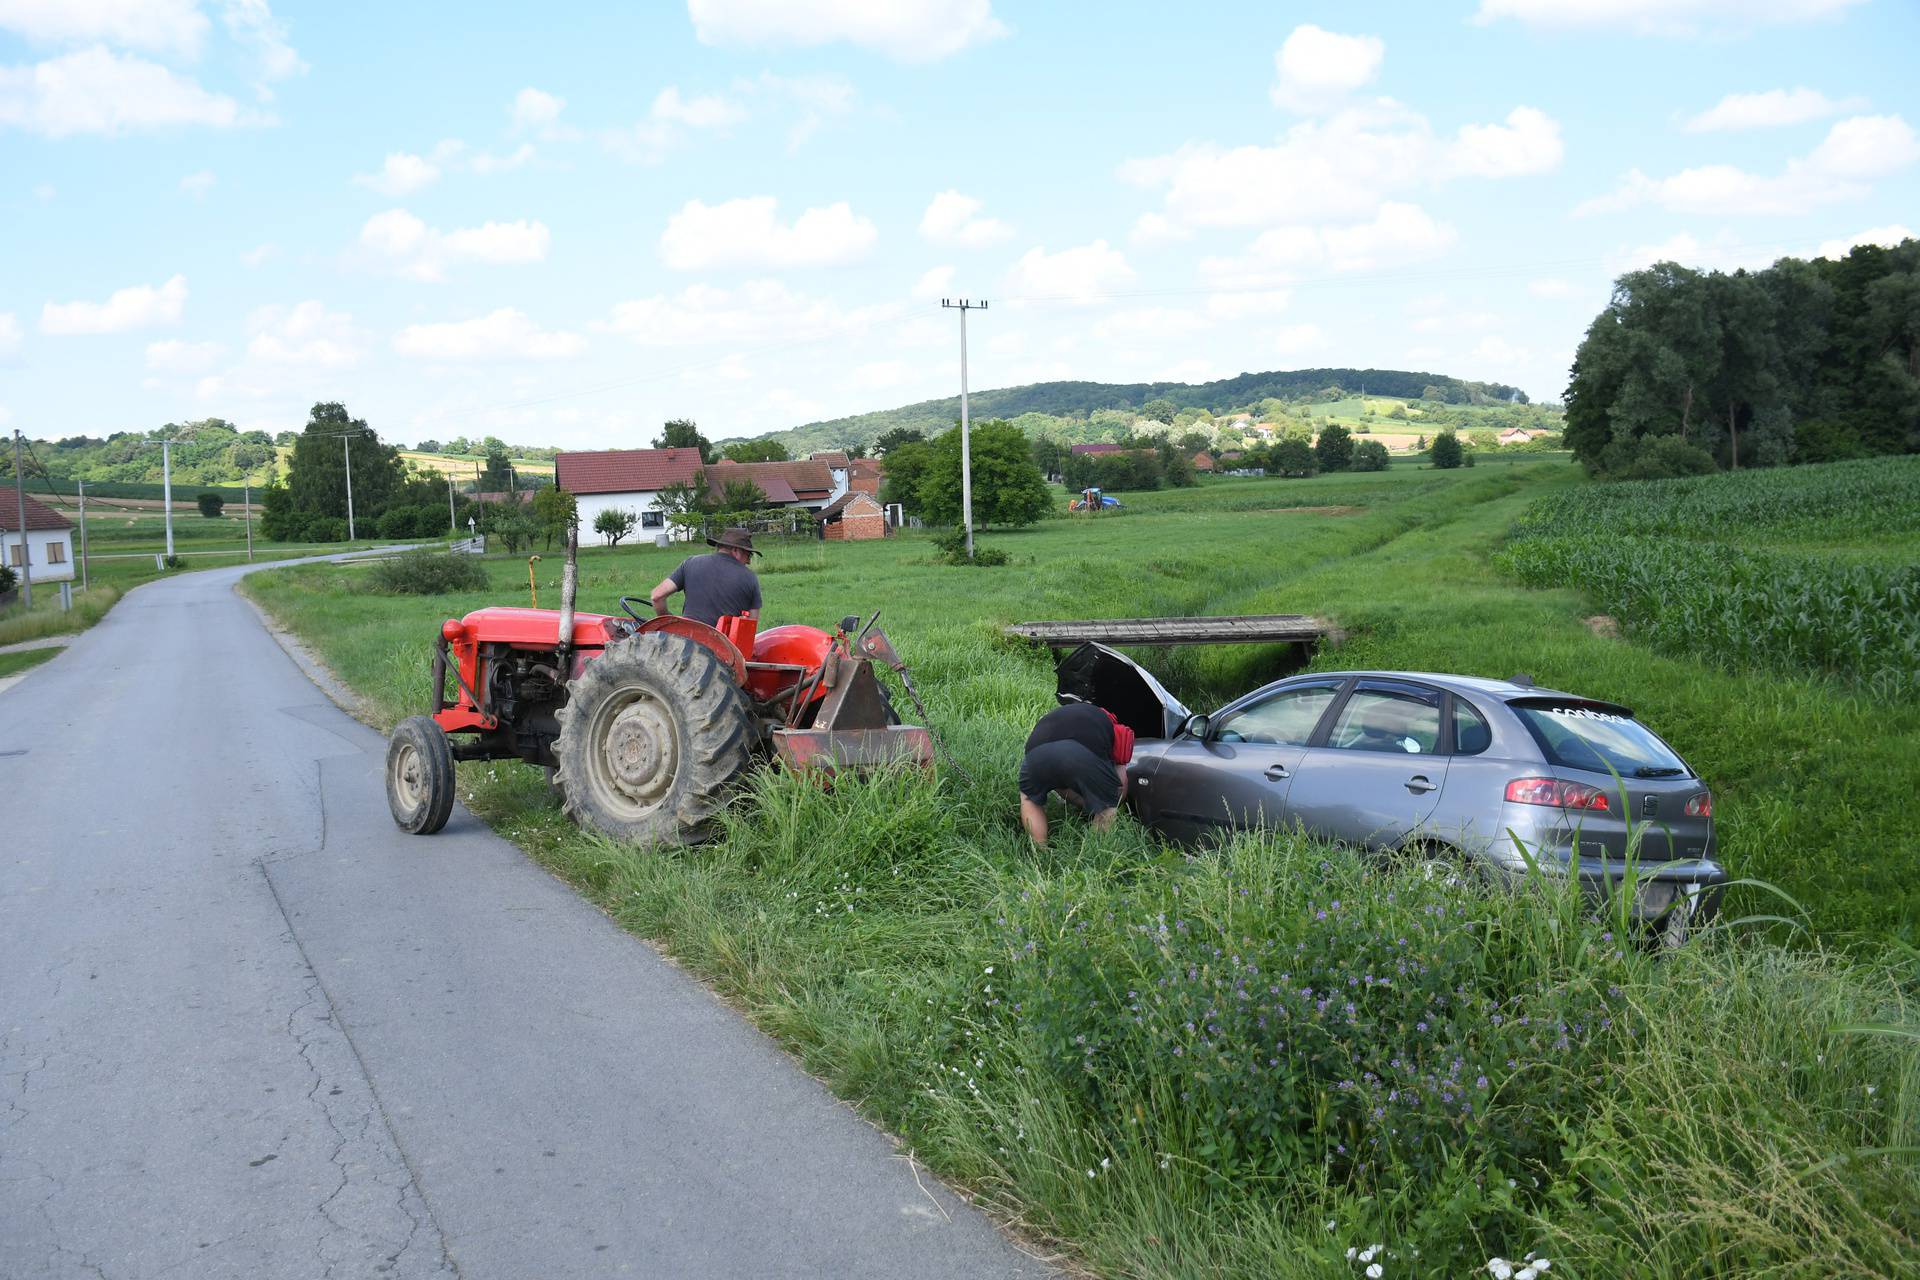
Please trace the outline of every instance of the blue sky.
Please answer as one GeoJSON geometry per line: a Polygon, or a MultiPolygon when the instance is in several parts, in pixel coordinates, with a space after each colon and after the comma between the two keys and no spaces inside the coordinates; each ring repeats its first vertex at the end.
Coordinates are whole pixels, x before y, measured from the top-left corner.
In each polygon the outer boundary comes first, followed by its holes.
{"type": "Polygon", "coordinates": [[[1908,63],[1920,43],[1920,7],[1897,0],[1433,0],[1419,4],[1040,4],[1001,0],[692,0],[636,6],[278,4],[260,0],[0,0],[0,423],[43,436],[135,430],[208,415],[274,431],[300,425],[313,401],[341,400],[391,440],[477,436],[587,448],[647,444],[665,417],[695,417],[710,436],[748,434],[954,392],[958,335],[942,294],[992,299],[969,323],[976,388],[1056,378],[1203,380],[1247,371],[1322,365],[1398,367],[1513,382],[1540,399],[1559,396],[1573,350],[1618,272],[1667,255],[1700,266],[1752,265],[1920,229],[1920,106],[1908,63]]]}

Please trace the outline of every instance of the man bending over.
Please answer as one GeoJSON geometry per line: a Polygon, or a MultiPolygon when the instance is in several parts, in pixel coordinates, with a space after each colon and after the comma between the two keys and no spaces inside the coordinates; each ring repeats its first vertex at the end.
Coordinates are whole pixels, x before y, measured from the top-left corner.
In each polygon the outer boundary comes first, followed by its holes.
{"type": "Polygon", "coordinates": [[[1090,703],[1069,703],[1046,714],[1030,734],[1019,773],[1020,813],[1023,825],[1035,844],[1044,847],[1049,833],[1045,806],[1050,793],[1058,793],[1065,802],[1082,810],[1096,830],[1110,829],[1126,786],[1124,765],[1131,760],[1134,734],[1103,709],[1090,703]]]}

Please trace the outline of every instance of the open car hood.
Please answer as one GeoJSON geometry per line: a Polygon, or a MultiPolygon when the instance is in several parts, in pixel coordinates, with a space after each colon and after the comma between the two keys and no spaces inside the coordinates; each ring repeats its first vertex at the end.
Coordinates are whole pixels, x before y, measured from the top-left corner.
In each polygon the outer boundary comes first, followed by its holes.
{"type": "Polygon", "coordinates": [[[1171,739],[1191,713],[1142,667],[1115,650],[1095,642],[1085,642],[1057,663],[1057,699],[1063,704],[1076,701],[1097,704],[1134,731],[1139,739],[1171,739]]]}

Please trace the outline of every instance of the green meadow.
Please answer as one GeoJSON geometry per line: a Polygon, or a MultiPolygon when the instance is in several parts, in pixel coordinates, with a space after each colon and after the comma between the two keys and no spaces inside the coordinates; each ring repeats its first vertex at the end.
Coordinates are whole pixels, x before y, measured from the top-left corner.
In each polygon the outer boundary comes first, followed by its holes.
{"type": "MultiPolygon", "coordinates": [[[[1599,494],[1563,460],[1216,483],[1124,498],[1126,512],[982,535],[1012,558],[1004,568],[940,566],[926,537],[772,546],[762,565],[766,625],[879,611],[959,769],[888,773],[826,789],[770,772],[755,773],[710,846],[664,852],[620,846],[572,828],[533,768],[499,761],[459,767],[466,805],[629,928],[701,975],[833,1088],[1036,1245],[1106,1276],[1344,1276],[1464,1276],[1533,1252],[1569,1276],[1900,1276],[1920,1248],[1920,1030],[1911,780],[1920,704],[1822,665],[1748,661],[1591,621],[1600,610],[1576,577],[1535,583],[1509,554],[1530,512],[1599,494]],[[1546,883],[1512,893],[1368,859],[1291,834],[1249,835],[1201,855],[1165,848],[1128,821],[1102,836],[1069,817],[1043,852],[1019,834],[1012,781],[1021,740],[1053,700],[1049,655],[1002,633],[1020,620],[1252,612],[1317,613],[1345,634],[1312,664],[1515,675],[1635,707],[1713,786],[1724,858],[1742,879],[1721,922],[1676,953],[1641,947],[1626,922],[1546,883]]],[[[488,603],[527,603],[527,561],[492,559],[487,591],[432,598],[369,595],[363,566],[300,566],[250,577],[245,590],[316,649],[385,724],[426,709],[430,647],[440,620],[488,603]]],[[[1180,696],[1202,708],[1290,669],[1284,648],[1140,651],[1180,696]]],[[[644,547],[582,552],[580,608],[612,612],[621,593],[644,595],[684,553],[644,547]]],[[[558,603],[559,555],[546,552],[534,569],[541,605],[558,603]]]]}

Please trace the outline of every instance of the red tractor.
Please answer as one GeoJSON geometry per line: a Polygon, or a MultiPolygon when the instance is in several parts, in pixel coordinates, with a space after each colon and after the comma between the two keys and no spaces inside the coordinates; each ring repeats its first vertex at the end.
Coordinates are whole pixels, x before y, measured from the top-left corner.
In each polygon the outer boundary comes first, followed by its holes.
{"type": "Polygon", "coordinates": [[[572,563],[568,565],[561,611],[491,606],[443,623],[432,663],[432,713],[408,718],[393,731],[387,755],[386,786],[394,820],[407,832],[430,835],[446,824],[455,797],[454,761],[515,758],[546,767],[573,820],[617,839],[679,845],[703,839],[727,793],[753,762],[770,757],[791,768],[826,771],[903,761],[931,764],[933,740],[925,728],[899,724],[872,664],[883,661],[906,678],[906,669],[873,618],[847,617],[833,632],[795,624],[757,632],[752,618],[727,617],[717,627],[679,616],[640,617],[628,596],[620,599],[626,615],[572,614],[572,563]],[[449,651],[457,688],[448,697],[449,651]]]}

